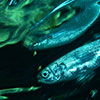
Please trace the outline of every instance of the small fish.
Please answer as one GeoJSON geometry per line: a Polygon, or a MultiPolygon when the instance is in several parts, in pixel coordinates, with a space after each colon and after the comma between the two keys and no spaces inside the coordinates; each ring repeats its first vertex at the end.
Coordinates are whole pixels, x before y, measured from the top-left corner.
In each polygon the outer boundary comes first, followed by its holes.
{"type": "Polygon", "coordinates": [[[55,61],[49,65],[41,71],[40,72],[37,76],[38,81],[46,84],[51,84],[60,82],[65,81],[67,81],[75,79],[79,82],[82,82],[86,80],[86,79],[91,80],[95,74],[95,71],[94,70],[99,67],[100,67],[100,39],[97,40],[92,42],[88,44],[86,44],[68,53],[55,61]]]}
{"type": "Polygon", "coordinates": [[[98,3],[100,0],[75,0],[72,5],[72,7],[79,7],[80,9],[80,11],[74,16],[69,20],[63,24],[58,27],[51,30],[50,32],[51,33],[45,36],[40,38],[40,40],[30,46],[34,49],[44,49],[54,47],[60,46],[66,44],[67,44],[73,41],[82,35],[96,20],[99,16],[100,12],[100,5],[98,3]]]}
{"type": "Polygon", "coordinates": [[[17,4],[18,2],[18,0],[10,0],[9,5],[10,6],[12,6],[13,4],[13,6],[17,4]]]}

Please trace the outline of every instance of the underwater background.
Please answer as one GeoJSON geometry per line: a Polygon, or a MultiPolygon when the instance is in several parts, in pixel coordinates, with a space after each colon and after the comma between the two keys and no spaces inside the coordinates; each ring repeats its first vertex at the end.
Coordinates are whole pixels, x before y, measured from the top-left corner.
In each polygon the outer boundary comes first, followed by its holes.
{"type": "MultiPolygon", "coordinates": [[[[34,39],[33,34],[33,30],[28,34],[29,33],[29,29],[44,16],[48,13],[49,10],[53,9],[56,4],[53,0],[50,0],[51,2],[44,0],[43,1],[39,0],[23,0],[23,2],[20,0],[14,0],[14,1],[11,6],[10,4],[11,0],[1,0],[0,3],[0,48],[0,90],[10,88],[15,88],[20,87],[27,88],[33,86],[38,87],[42,87],[40,88],[35,91],[24,92],[18,93],[12,93],[4,94],[4,96],[8,96],[8,100],[100,100],[100,68],[96,69],[96,74],[94,78],[93,79],[82,86],[80,84],[76,84],[74,80],[70,82],[63,82],[55,84],[49,85],[38,83],[37,76],[40,70],[44,68],[49,64],[58,58],[75,49],[84,44],[97,39],[100,38],[100,16],[96,21],[84,34],[74,41],[68,44],[58,47],[48,49],[44,50],[33,50],[28,47],[29,43],[34,39]],[[41,13],[40,18],[34,19],[37,17],[33,17],[33,16],[36,11],[34,13],[33,9],[37,9],[39,6],[40,8],[36,15],[34,16],[38,16],[37,15],[41,9],[45,8],[45,9],[48,8],[47,12],[46,12],[42,14],[42,10],[41,13]],[[39,4],[41,4],[41,2],[45,2],[42,5],[43,8],[41,8],[39,4]],[[31,5],[36,5],[36,7],[31,5]],[[50,3],[51,5],[48,4],[50,3]]],[[[46,28],[47,29],[56,27],[56,26],[58,22],[60,26],[59,20],[60,22],[63,20],[59,19],[54,19],[56,20],[54,25],[53,26],[45,24],[35,31],[35,33],[38,29],[40,33],[41,32],[46,28]]],[[[39,34],[39,35],[35,41],[43,34],[39,34]]],[[[65,0],[60,0],[61,1],[57,3],[59,4],[65,0]]],[[[45,32],[46,35],[49,32],[45,32]]]]}

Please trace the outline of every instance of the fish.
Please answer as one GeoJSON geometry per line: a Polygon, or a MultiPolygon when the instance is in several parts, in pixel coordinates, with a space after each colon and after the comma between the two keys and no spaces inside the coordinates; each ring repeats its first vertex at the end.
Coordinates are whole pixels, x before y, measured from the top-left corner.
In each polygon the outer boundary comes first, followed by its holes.
{"type": "Polygon", "coordinates": [[[17,5],[18,1],[16,0],[10,0],[9,5],[10,6],[17,5]]]}
{"type": "MultiPolygon", "coordinates": [[[[89,26],[90,28],[91,26],[96,20],[99,17],[100,13],[100,7],[99,2],[100,0],[75,0],[71,3],[73,3],[72,6],[73,8],[77,7],[75,8],[79,7],[79,9],[80,9],[78,13],[66,22],[60,25],[60,26],[50,30],[50,33],[42,37],[40,37],[40,38],[37,42],[33,43],[30,43],[31,46],[29,46],[33,49],[34,49],[38,50],[51,48],[60,46],[70,43],[81,36],[81,35],[85,33],[88,28],[89,30],[89,26]]],[[[68,6],[70,4],[69,2],[68,6]]],[[[55,11],[57,10],[52,10],[55,11]]],[[[58,6],[57,8],[59,8],[58,6]]]]}
{"type": "Polygon", "coordinates": [[[73,50],[61,57],[56,60],[47,66],[42,70],[38,73],[37,78],[39,83],[40,82],[46,84],[52,84],[62,82],[68,81],[75,80],[78,82],[85,82],[85,80],[90,80],[94,77],[96,73],[95,74],[95,69],[99,68],[100,66],[100,39],[93,41],[77,48],[73,50]]]}

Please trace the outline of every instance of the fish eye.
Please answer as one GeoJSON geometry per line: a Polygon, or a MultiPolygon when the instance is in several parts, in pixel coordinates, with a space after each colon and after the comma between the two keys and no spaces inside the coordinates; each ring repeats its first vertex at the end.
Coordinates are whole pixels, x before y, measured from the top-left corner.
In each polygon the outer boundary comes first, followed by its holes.
{"type": "Polygon", "coordinates": [[[47,78],[49,75],[48,71],[44,71],[43,73],[42,71],[42,77],[47,78]]]}

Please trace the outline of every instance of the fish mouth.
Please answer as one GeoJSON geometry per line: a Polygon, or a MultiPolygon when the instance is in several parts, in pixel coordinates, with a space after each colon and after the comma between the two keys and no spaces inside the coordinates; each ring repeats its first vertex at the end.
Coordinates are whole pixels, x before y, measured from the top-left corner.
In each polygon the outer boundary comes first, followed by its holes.
{"type": "Polygon", "coordinates": [[[39,78],[38,83],[42,83],[42,82],[39,78]]]}
{"type": "Polygon", "coordinates": [[[39,80],[38,78],[37,83],[45,83],[40,79],[39,80]]]}
{"type": "Polygon", "coordinates": [[[37,76],[37,82],[39,83],[43,83],[43,80],[41,76],[40,75],[39,73],[37,76]]]}

